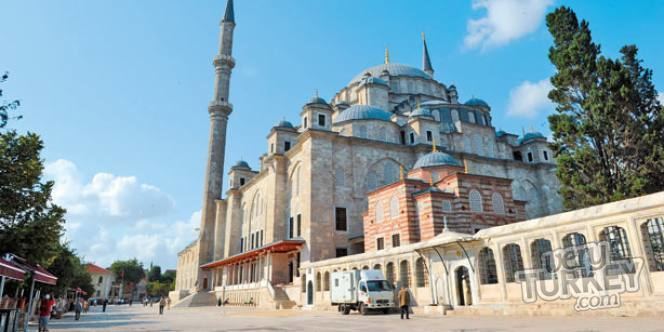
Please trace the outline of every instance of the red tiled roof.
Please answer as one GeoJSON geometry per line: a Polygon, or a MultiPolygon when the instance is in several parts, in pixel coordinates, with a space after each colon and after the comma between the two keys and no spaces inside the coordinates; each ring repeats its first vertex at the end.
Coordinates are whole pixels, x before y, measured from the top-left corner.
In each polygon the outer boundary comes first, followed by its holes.
{"type": "Polygon", "coordinates": [[[88,273],[93,274],[112,274],[112,272],[108,270],[91,263],[87,263],[89,264],[86,264],[86,269],[88,273]]]}
{"type": "Polygon", "coordinates": [[[299,249],[304,244],[305,240],[283,240],[268,244],[260,248],[245,252],[223,259],[204,264],[200,266],[203,269],[209,269],[234,263],[240,261],[254,259],[259,255],[266,252],[272,252],[281,253],[293,251],[299,249]]]}

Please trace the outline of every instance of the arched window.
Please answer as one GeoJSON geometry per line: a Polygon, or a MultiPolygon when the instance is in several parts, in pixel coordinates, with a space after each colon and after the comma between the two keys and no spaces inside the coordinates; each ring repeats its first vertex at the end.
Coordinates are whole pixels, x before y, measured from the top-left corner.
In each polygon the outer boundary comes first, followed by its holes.
{"type": "Polygon", "coordinates": [[[394,264],[391,262],[389,262],[386,266],[385,276],[388,282],[389,281],[393,286],[394,284],[395,279],[394,268],[394,264]]]}
{"type": "Polygon", "coordinates": [[[381,201],[380,201],[376,203],[375,208],[375,215],[376,223],[380,223],[383,222],[384,218],[384,214],[383,205],[381,201]]]}
{"type": "Polygon", "coordinates": [[[645,249],[651,271],[664,271],[664,218],[659,217],[657,218],[649,219],[644,223],[641,226],[642,235],[645,249]]]}
{"type": "Polygon", "coordinates": [[[503,258],[504,262],[505,278],[506,282],[515,282],[517,279],[517,274],[519,274],[519,278],[524,277],[520,274],[524,269],[520,246],[517,244],[512,243],[504,246],[502,250],[503,250],[503,258]]]}
{"type": "Polygon", "coordinates": [[[553,271],[553,259],[551,243],[548,239],[535,239],[531,244],[531,257],[533,264],[533,269],[537,270],[538,280],[551,279],[553,271]]]}
{"type": "Polygon", "coordinates": [[[302,293],[306,293],[306,282],[307,284],[306,278],[306,274],[302,274],[301,278],[301,291],[302,293]]]}
{"type": "Polygon", "coordinates": [[[486,247],[481,249],[479,253],[480,280],[480,284],[494,284],[498,283],[497,273],[496,269],[496,265],[492,249],[486,247]]]}
{"type": "Polygon", "coordinates": [[[492,206],[494,213],[499,214],[505,214],[505,210],[503,197],[500,193],[494,192],[492,195],[492,206]]]}
{"type": "Polygon", "coordinates": [[[455,122],[459,121],[459,114],[458,110],[454,109],[451,112],[451,117],[453,122],[455,122]]]}
{"type": "Polygon", "coordinates": [[[362,270],[369,270],[369,266],[366,265],[362,267],[362,270]]]}
{"type": "Polygon", "coordinates": [[[319,271],[316,275],[316,291],[321,291],[321,282],[322,282],[321,278],[321,274],[319,271]]]}
{"type": "Polygon", "coordinates": [[[329,291],[330,289],[330,275],[329,271],[327,271],[324,273],[323,286],[323,290],[325,291],[329,291]]]}
{"type": "Polygon", "coordinates": [[[409,264],[407,260],[404,260],[400,262],[400,274],[399,281],[402,287],[410,287],[410,269],[409,264]]]}
{"type": "Polygon", "coordinates": [[[469,122],[474,124],[475,122],[476,124],[476,120],[475,113],[471,111],[469,111],[468,114],[469,122]]]}
{"type": "Polygon", "coordinates": [[[384,185],[393,183],[397,181],[398,179],[398,169],[397,164],[391,161],[385,161],[384,165],[383,166],[383,183],[384,185]]]}
{"type": "Polygon", "coordinates": [[[396,195],[391,198],[390,205],[390,217],[393,219],[397,218],[399,215],[399,201],[396,195]]]}
{"type": "Polygon", "coordinates": [[[425,267],[424,261],[425,260],[421,257],[416,260],[415,273],[416,283],[416,287],[424,287],[428,286],[428,274],[425,267]]]}
{"type": "Polygon", "coordinates": [[[482,197],[479,191],[475,189],[472,189],[469,193],[469,202],[471,211],[476,212],[482,212],[483,210],[483,206],[482,197]]]}
{"type": "Polygon", "coordinates": [[[381,264],[375,264],[373,267],[374,270],[382,270],[382,268],[381,264]]]}
{"type": "Polygon", "coordinates": [[[571,274],[576,278],[584,278],[592,276],[592,268],[591,264],[585,236],[580,233],[576,232],[565,235],[562,240],[564,249],[565,249],[563,257],[563,268],[568,272],[572,272],[571,274]]]}
{"type": "Polygon", "coordinates": [[[627,273],[634,273],[635,271],[627,236],[624,228],[617,226],[609,226],[600,231],[600,241],[604,241],[608,246],[610,257],[607,258],[609,263],[606,269],[606,273],[609,275],[615,275],[627,273]]]}

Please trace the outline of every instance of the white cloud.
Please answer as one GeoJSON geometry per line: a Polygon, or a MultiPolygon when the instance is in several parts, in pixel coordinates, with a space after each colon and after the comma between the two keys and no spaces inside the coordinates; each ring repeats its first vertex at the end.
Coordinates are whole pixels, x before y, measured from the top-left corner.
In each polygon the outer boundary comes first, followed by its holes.
{"type": "Polygon", "coordinates": [[[525,81],[511,90],[507,110],[507,115],[515,117],[533,118],[534,117],[541,112],[550,110],[554,106],[548,98],[548,93],[553,88],[548,78],[534,83],[529,81],[525,81]]]}
{"type": "Polygon", "coordinates": [[[659,102],[662,104],[664,104],[664,92],[659,92],[658,97],[659,102]]]}
{"type": "Polygon", "coordinates": [[[486,49],[501,46],[513,41],[533,32],[539,27],[543,20],[546,10],[553,2],[553,0],[473,0],[472,9],[477,10],[486,9],[486,16],[476,19],[470,19],[467,24],[467,34],[464,40],[464,45],[468,48],[477,48],[486,49]]]}
{"type": "Polygon", "coordinates": [[[201,215],[200,211],[194,212],[187,220],[179,220],[175,216],[175,205],[172,197],[153,185],[142,183],[135,176],[119,176],[107,173],[97,173],[88,180],[84,179],[74,162],[63,159],[46,164],[45,173],[46,178],[54,180],[53,201],[67,209],[65,238],[87,260],[106,266],[118,259],[136,258],[147,264],[151,262],[161,265],[163,269],[175,267],[177,253],[196,237],[201,215]]]}

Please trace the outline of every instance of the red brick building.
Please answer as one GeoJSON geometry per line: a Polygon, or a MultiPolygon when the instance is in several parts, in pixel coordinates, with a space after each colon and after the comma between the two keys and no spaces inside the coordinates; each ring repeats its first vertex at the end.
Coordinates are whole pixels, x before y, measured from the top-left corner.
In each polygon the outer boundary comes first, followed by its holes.
{"type": "Polygon", "coordinates": [[[441,233],[446,228],[452,231],[471,234],[488,227],[508,224],[526,219],[525,202],[513,199],[510,179],[470,174],[466,173],[462,164],[453,157],[443,152],[434,151],[420,158],[408,175],[402,175],[399,181],[379,188],[368,195],[369,209],[364,215],[364,240],[365,252],[374,251],[427,240],[441,233]]]}

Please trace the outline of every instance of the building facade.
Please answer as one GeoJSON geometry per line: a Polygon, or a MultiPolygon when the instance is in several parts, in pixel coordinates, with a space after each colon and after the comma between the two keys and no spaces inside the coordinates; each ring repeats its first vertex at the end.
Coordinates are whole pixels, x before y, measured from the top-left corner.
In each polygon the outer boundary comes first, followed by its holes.
{"type": "Polygon", "coordinates": [[[210,109],[211,119],[210,147],[200,233],[198,240],[179,254],[176,289],[172,294],[177,300],[196,292],[227,298],[234,297],[238,302],[270,298],[279,305],[291,305],[299,295],[303,265],[343,256],[360,254],[373,248],[378,233],[392,231],[366,225],[367,218],[375,218],[375,200],[381,195],[392,196],[391,188],[399,188],[400,224],[396,226],[404,244],[434,237],[443,231],[445,218],[451,229],[472,232],[488,227],[556,213],[562,210],[552,151],[544,136],[534,131],[520,136],[496,130],[492,123],[492,109],[484,100],[473,98],[462,103],[454,85],[447,85],[434,77],[427,44],[423,39],[423,68],[392,63],[386,53],[384,63],[361,71],[328,101],[315,95],[301,108],[298,121],[277,123],[268,134],[265,154],[260,157],[258,167],[253,169],[244,161],[237,162],[228,173],[229,189],[221,198],[221,173],[225,143],[225,126],[232,107],[228,102],[230,71],[235,63],[231,53],[235,20],[233,1],[229,0],[221,27],[220,55],[214,61],[217,74],[214,99],[210,109]],[[411,218],[418,208],[431,210],[432,220],[418,226],[411,218]],[[424,164],[441,156],[455,162],[432,172],[424,164]],[[503,213],[497,213],[491,200],[494,193],[501,196],[503,213]],[[483,213],[475,213],[477,192],[484,197],[483,213]],[[442,211],[442,201],[450,201],[452,212],[442,211]],[[419,227],[429,227],[416,235],[408,229],[419,227]]]}
{"type": "Polygon", "coordinates": [[[112,286],[114,281],[114,275],[112,271],[106,269],[92,263],[88,263],[86,266],[86,271],[90,274],[92,283],[95,290],[95,294],[90,294],[90,296],[100,299],[108,299],[111,295],[112,286]]]}

